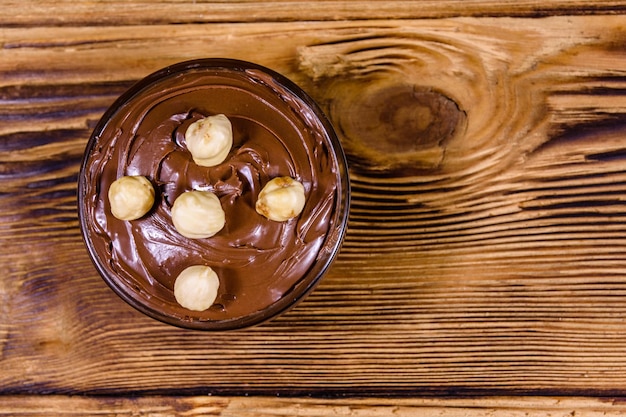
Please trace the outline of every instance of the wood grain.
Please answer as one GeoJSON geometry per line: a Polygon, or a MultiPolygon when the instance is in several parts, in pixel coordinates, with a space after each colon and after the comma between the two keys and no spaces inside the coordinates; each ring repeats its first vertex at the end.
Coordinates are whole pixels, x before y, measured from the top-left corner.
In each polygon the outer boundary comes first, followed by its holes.
{"type": "Polygon", "coordinates": [[[321,0],[315,1],[285,0],[279,1],[273,0],[197,1],[175,0],[135,1],[129,2],[109,0],[95,2],[63,0],[54,1],[40,0],[26,4],[11,0],[1,0],[0,5],[9,12],[0,14],[0,26],[90,26],[160,24],[266,22],[287,21],[324,21],[435,18],[467,16],[480,17],[540,17],[560,15],[619,14],[626,10],[625,2],[618,0],[596,0],[592,2],[580,0],[553,0],[549,1],[525,0],[401,0],[347,1],[321,0]]]}
{"type": "MultiPolygon", "coordinates": [[[[165,394],[396,395],[503,394],[624,395],[626,391],[626,117],[625,17],[578,15],[580,2],[560,2],[564,15],[546,18],[487,18],[340,20],[355,17],[332,2],[329,21],[313,14],[309,22],[293,21],[288,14],[266,23],[250,16],[237,23],[172,23],[176,18],[145,17],[159,24],[148,25],[133,12],[141,3],[112,15],[104,4],[104,18],[85,12],[90,3],[76,2],[77,16],[69,12],[70,3],[57,2],[59,13],[46,15],[36,4],[2,16],[0,60],[0,300],[0,392],[4,394],[165,394]],[[180,60],[217,55],[252,60],[286,74],[318,100],[336,125],[349,157],[353,194],[348,235],[339,258],[321,285],[300,306],[273,322],[246,331],[210,334],[179,330],[150,320],[128,307],[105,286],[90,263],[80,237],[76,212],[76,182],[83,149],[95,122],[122,91],[149,72],[180,60]]],[[[521,1],[521,15],[531,14],[538,3],[521,1]]],[[[504,14],[509,8],[483,1],[484,8],[504,14]]],[[[598,7],[623,9],[623,2],[597,2],[598,7]]],[[[60,397],[58,404],[80,404],[69,397],[60,397]]],[[[455,2],[442,2],[436,17],[455,2]]]]}
{"type": "Polygon", "coordinates": [[[91,415],[120,417],[125,416],[180,416],[263,417],[289,417],[298,416],[321,417],[347,416],[354,417],[407,417],[411,416],[466,417],[537,417],[541,416],[564,417],[604,417],[621,416],[626,410],[626,406],[619,400],[611,399],[544,397],[512,398],[508,397],[472,399],[371,399],[365,398],[331,399],[253,397],[211,397],[203,396],[181,397],[98,397],[56,396],[4,396],[0,405],[0,416],[12,416],[19,417],[47,415],[60,416],[91,415]]]}

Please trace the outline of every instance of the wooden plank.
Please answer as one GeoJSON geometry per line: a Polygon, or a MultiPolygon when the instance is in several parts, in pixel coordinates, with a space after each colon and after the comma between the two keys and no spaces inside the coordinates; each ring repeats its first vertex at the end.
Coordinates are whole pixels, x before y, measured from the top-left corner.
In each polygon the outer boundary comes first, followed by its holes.
{"type": "Polygon", "coordinates": [[[187,2],[183,0],[135,1],[131,2],[109,1],[91,2],[87,1],[49,0],[25,3],[11,0],[1,0],[0,5],[5,12],[0,15],[0,26],[83,26],[200,23],[218,23],[295,21],[299,20],[312,21],[367,20],[468,17],[542,17],[560,15],[620,14],[626,10],[626,3],[622,0],[598,0],[591,2],[579,0],[552,0],[548,2],[533,0],[434,0],[392,1],[386,0],[364,1],[341,1],[325,0],[312,2],[296,0],[272,1],[245,0],[224,2],[202,1],[187,2]]]}
{"type": "Polygon", "coordinates": [[[0,29],[0,242],[3,252],[0,262],[0,392],[7,394],[53,393],[66,394],[177,393],[181,394],[382,395],[530,393],[550,394],[623,395],[626,391],[626,266],[626,170],[626,64],[624,16],[567,16],[542,19],[478,18],[367,21],[259,23],[114,27],[17,27],[0,29]],[[81,155],[91,129],[109,104],[136,79],[169,63],[210,55],[248,59],[272,67],[298,82],[323,105],[338,129],[350,160],[353,196],[348,236],[338,260],[317,290],[300,306],[269,324],[236,333],[207,334],[180,330],[152,321],[129,308],[104,285],[89,262],[78,231],[75,187],[81,155]]]}
{"type": "Polygon", "coordinates": [[[20,417],[45,415],[58,417],[84,415],[113,416],[117,417],[142,415],[159,416],[184,416],[259,417],[303,416],[316,417],[353,416],[358,417],[386,417],[392,415],[398,417],[421,416],[458,417],[535,417],[543,416],[560,417],[601,417],[622,416],[626,409],[622,401],[610,399],[545,397],[513,397],[470,399],[418,399],[363,398],[329,399],[253,397],[141,397],[137,398],[115,397],[20,396],[4,396],[0,402],[0,416],[11,416],[20,417]]]}

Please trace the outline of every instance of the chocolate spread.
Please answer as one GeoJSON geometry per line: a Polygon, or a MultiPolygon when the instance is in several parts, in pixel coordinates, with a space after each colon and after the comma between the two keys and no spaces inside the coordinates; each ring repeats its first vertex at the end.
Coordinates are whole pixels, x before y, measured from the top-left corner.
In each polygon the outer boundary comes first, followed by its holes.
{"type": "Polygon", "coordinates": [[[81,225],[92,256],[101,273],[120,295],[140,310],[174,324],[178,321],[193,323],[237,320],[253,315],[256,321],[281,299],[291,297],[279,308],[283,310],[303,294],[295,289],[298,285],[313,286],[310,276],[324,272],[315,263],[318,258],[329,258],[329,252],[336,252],[343,233],[346,203],[345,163],[336,152],[325,121],[300,97],[273,76],[256,67],[239,67],[226,61],[222,67],[189,66],[183,71],[172,71],[148,82],[107,114],[95,131],[86,153],[81,181],[81,225]],[[205,239],[188,239],[179,234],[171,222],[171,207],[178,195],[191,189],[212,191],[218,195],[226,215],[226,225],[217,235],[205,239]],[[196,165],[185,146],[184,134],[189,124],[201,118],[222,113],[232,122],[234,144],[228,157],[222,164],[209,168],[196,165]],[[276,176],[290,176],[304,184],[307,204],[300,216],[285,222],[271,221],[255,212],[255,201],[264,184],[276,176]],[[117,220],[111,213],[107,197],[110,184],[123,175],[144,175],[154,184],[157,199],[151,211],[141,219],[130,221],[117,220]],[[177,304],[173,294],[174,280],[183,269],[196,264],[212,266],[220,278],[220,288],[214,305],[203,312],[190,311],[177,304]]]}

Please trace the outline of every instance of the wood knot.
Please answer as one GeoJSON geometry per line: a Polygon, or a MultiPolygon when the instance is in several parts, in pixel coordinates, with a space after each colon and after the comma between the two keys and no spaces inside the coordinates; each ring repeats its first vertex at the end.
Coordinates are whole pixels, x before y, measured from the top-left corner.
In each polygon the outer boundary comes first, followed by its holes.
{"type": "Polygon", "coordinates": [[[341,136],[347,151],[356,163],[378,171],[387,171],[396,175],[400,172],[410,175],[420,171],[436,169],[440,164],[443,158],[446,143],[460,131],[465,122],[465,114],[454,101],[442,93],[431,88],[405,84],[355,88],[349,95],[347,91],[342,92],[340,98],[334,99],[331,109],[331,117],[341,136]]]}

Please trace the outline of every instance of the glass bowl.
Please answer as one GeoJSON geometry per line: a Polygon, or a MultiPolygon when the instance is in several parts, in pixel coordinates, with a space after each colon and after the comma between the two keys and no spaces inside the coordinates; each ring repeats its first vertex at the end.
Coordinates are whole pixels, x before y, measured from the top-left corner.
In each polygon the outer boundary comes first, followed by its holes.
{"type": "Polygon", "coordinates": [[[248,62],[229,59],[211,58],[183,62],[161,69],[138,82],[116,100],[99,121],[86,146],[78,183],[78,208],[81,232],[89,254],[98,272],[115,293],[133,307],[153,318],[178,327],[205,330],[234,330],[259,324],[286,312],[300,301],[318,284],[338,254],[347,228],[350,194],[346,157],[331,124],[316,103],[298,86],[273,70],[248,62]],[[172,224],[171,207],[177,197],[189,190],[211,191],[216,194],[225,213],[225,226],[214,237],[196,239],[184,238],[172,224]],[[225,114],[232,124],[233,145],[225,161],[213,168],[196,165],[186,145],[184,132],[193,121],[215,114],[225,114]],[[288,176],[304,184],[306,198],[304,208],[297,217],[284,221],[271,221],[255,212],[255,202],[262,187],[274,177],[288,176]],[[121,176],[145,176],[154,187],[155,201],[148,213],[136,220],[120,220],[112,215],[107,193],[112,182],[121,176]],[[212,306],[203,311],[188,310],[177,302],[173,290],[175,279],[185,267],[198,264],[212,267],[219,277],[218,294],[212,306]]]}

